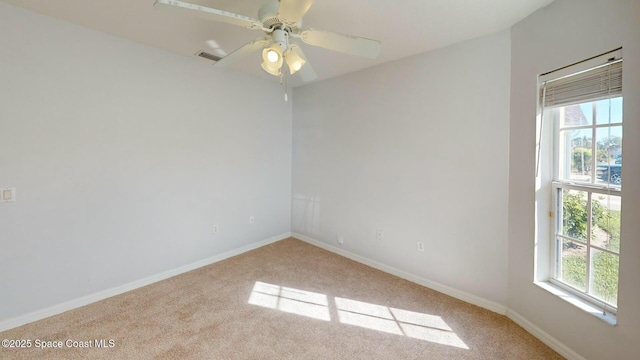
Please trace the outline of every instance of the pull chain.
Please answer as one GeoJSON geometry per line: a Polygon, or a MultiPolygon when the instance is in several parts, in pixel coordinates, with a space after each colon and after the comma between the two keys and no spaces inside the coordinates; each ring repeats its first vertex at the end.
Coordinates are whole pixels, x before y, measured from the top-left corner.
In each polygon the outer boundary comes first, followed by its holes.
{"type": "Polygon", "coordinates": [[[286,73],[281,72],[280,75],[280,83],[284,88],[284,100],[287,101],[288,101],[287,88],[287,80],[286,73]]]}
{"type": "Polygon", "coordinates": [[[285,102],[288,102],[288,96],[287,92],[288,92],[287,82],[287,78],[286,73],[283,74],[284,80],[284,98],[285,102]]]}

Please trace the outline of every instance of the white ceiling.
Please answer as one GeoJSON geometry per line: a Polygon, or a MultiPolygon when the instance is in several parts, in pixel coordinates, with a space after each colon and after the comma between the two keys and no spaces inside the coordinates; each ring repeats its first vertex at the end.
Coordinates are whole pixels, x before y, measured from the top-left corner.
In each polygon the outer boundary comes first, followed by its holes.
{"type": "MultiPolygon", "coordinates": [[[[538,9],[547,5],[554,0],[316,0],[304,17],[303,27],[311,27],[380,40],[382,44],[382,54],[378,59],[372,60],[334,52],[302,44],[304,52],[321,80],[449,45],[495,32],[509,27],[538,9]]],[[[0,0],[5,2],[86,27],[194,58],[194,61],[207,61],[193,55],[201,50],[220,55],[232,52],[246,43],[264,35],[260,31],[189,17],[177,12],[160,11],[153,7],[154,0],[0,0]]],[[[256,18],[258,10],[267,0],[184,0],[194,3],[256,18]]],[[[230,68],[267,79],[279,80],[261,70],[261,53],[256,53],[230,68]]],[[[295,76],[289,81],[292,86],[301,85],[301,81],[295,76]]]]}

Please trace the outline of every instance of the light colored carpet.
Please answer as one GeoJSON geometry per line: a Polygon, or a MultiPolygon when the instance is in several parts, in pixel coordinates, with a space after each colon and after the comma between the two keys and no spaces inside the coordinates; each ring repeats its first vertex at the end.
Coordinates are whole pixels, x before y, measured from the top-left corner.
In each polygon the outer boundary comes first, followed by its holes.
{"type": "Polygon", "coordinates": [[[0,358],[33,359],[76,359],[99,358],[136,359],[148,358],[171,359],[521,359],[563,359],[559,355],[507,318],[355,262],[295,239],[287,239],[199,269],[99,302],[1,333],[0,339],[22,339],[63,341],[63,349],[0,349],[0,358]],[[112,348],[67,348],[65,342],[69,339],[94,343],[94,339],[114,340],[112,348]]]}

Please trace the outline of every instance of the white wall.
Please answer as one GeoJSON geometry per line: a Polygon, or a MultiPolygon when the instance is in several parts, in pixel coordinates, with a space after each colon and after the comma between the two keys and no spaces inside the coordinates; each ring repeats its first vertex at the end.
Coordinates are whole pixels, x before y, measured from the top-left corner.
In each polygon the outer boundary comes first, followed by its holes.
{"type": "Polygon", "coordinates": [[[640,21],[640,2],[627,0],[595,1],[557,0],[549,6],[535,13],[512,28],[511,107],[509,156],[509,308],[522,316],[587,359],[636,359],[640,353],[640,243],[640,180],[640,125],[640,21]],[[624,135],[623,146],[625,154],[622,214],[618,325],[613,327],[552,295],[533,284],[534,242],[534,196],[536,81],[537,75],[614,49],[623,45],[624,66],[624,135]]]}
{"type": "Polygon", "coordinates": [[[509,74],[509,32],[505,31],[490,36],[295,89],[294,106],[292,231],[337,247],[336,236],[341,233],[346,238],[342,248],[352,253],[500,304],[506,304],[507,288],[507,209],[509,74]],[[384,240],[378,241],[375,237],[376,228],[384,231],[384,240]],[[425,252],[416,252],[417,241],[425,242],[425,252]]]}
{"type": "Polygon", "coordinates": [[[210,65],[38,15],[0,3],[0,186],[17,186],[17,202],[0,204],[0,321],[137,280],[290,231],[291,179],[291,105],[282,101],[282,90],[277,81],[264,82],[252,77],[217,70],[210,65]],[[212,235],[212,224],[220,224],[220,233],[212,235]],[[247,224],[251,214],[257,219],[253,226],[247,224]]]}
{"type": "MultiPolygon", "coordinates": [[[[622,247],[618,326],[612,327],[533,285],[535,88],[538,74],[624,45],[625,154],[640,154],[640,56],[639,1],[595,1],[558,0],[511,28],[511,42],[507,31],[294,90],[293,166],[291,170],[291,108],[278,84],[215,69],[205,64],[0,4],[0,186],[17,186],[18,202],[0,205],[0,321],[127,283],[292,230],[336,247],[336,234],[345,235],[344,250],[507,306],[515,312],[588,359],[633,358],[640,352],[640,241],[640,182],[625,180],[622,227],[622,247]],[[415,251],[417,240],[425,243],[425,253],[415,251]],[[248,215],[256,215],[256,225],[246,226],[248,215]],[[220,234],[211,235],[212,224],[221,224],[220,234]],[[376,228],[385,231],[382,242],[375,239],[376,228]]],[[[626,156],[624,179],[640,178],[640,160],[626,156]]]]}

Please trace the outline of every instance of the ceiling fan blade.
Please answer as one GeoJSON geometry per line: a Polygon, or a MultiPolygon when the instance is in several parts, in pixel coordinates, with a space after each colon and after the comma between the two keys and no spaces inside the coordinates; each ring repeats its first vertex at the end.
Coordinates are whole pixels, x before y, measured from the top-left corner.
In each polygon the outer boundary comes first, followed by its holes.
{"type": "Polygon", "coordinates": [[[233,64],[240,60],[251,53],[265,47],[270,43],[271,39],[270,37],[263,38],[257,39],[246,44],[223,58],[214,64],[215,66],[222,67],[228,66],[233,64]]]}
{"type": "Polygon", "coordinates": [[[311,6],[314,0],[280,0],[280,4],[278,10],[278,16],[282,19],[286,20],[287,23],[291,24],[295,24],[299,22],[311,6]]]}
{"type": "Polygon", "coordinates": [[[301,47],[296,44],[291,44],[292,51],[295,51],[305,62],[304,64],[297,73],[304,82],[311,81],[317,79],[317,75],[302,50],[301,47]]]}
{"type": "Polygon", "coordinates": [[[299,31],[296,37],[300,37],[305,43],[335,51],[369,58],[373,59],[378,57],[381,51],[381,42],[376,40],[364,38],[343,34],[318,29],[308,28],[299,31]]]}
{"type": "Polygon", "coordinates": [[[154,7],[162,9],[175,10],[208,20],[218,21],[247,28],[263,30],[263,25],[259,20],[233,13],[221,10],[206,7],[181,1],[173,0],[155,0],[154,7]]]}

